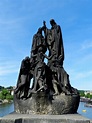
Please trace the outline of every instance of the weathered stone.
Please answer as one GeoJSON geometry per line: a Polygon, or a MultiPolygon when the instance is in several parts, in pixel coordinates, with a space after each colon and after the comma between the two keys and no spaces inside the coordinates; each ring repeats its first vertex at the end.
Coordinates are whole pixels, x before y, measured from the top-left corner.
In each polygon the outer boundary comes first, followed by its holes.
{"type": "Polygon", "coordinates": [[[32,114],[49,114],[50,111],[51,113],[51,101],[52,101],[47,94],[46,94],[42,92],[36,94],[32,94],[32,97],[25,100],[21,100],[16,98],[16,95],[14,98],[15,102],[14,100],[15,112],[25,114],[23,113],[32,114]]]}
{"type": "Polygon", "coordinates": [[[62,94],[57,96],[52,97],[54,98],[49,98],[51,97],[43,92],[39,92],[41,93],[33,94],[32,94],[31,98],[29,98],[25,100],[21,100],[16,98],[16,95],[14,98],[15,108],[15,112],[25,114],[23,113],[30,114],[52,114],[56,115],[72,113],[76,113],[78,108],[79,102],[80,99],[78,95],[66,95],[62,94]]]}
{"type": "Polygon", "coordinates": [[[4,117],[0,118],[0,123],[90,123],[91,122],[90,119],[88,119],[78,114],[73,114],[59,115],[36,115],[24,114],[20,114],[12,113],[14,114],[10,114],[4,117]]]}

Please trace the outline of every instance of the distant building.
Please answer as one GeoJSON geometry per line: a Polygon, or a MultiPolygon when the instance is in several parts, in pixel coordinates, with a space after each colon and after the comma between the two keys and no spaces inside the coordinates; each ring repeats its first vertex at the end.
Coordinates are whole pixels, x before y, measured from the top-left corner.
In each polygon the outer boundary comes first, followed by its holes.
{"type": "Polygon", "coordinates": [[[14,92],[15,86],[12,86],[12,88],[7,88],[8,92],[9,91],[11,95],[14,95],[14,92]]]}
{"type": "Polygon", "coordinates": [[[14,94],[14,90],[12,90],[11,93],[12,97],[14,94]]]}
{"type": "Polygon", "coordinates": [[[13,86],[13,89],[11,91],[11,95],[14,95],[15,86],[13,86]]]}
{"type": "Polygon", "coordinates": [[[85,91],[84,93],[85,95],[89,94],[92,95],[92,91],[85,91]]]}

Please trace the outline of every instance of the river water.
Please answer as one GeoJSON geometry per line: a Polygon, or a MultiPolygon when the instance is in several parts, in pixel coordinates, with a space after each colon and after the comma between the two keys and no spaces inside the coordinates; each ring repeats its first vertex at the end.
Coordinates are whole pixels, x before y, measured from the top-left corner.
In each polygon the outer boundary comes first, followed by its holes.
{"type": "Polygon", "coordinates": [[[14,111],[14,104],[12,103],[8,104],[0,104],[0,117],[4,116],[14,111]]]}
{"type": "Polygon", "coordinates": [[[92,106],[91,108],[89,107],[85,107],[84,105],[85,103],[84,102],[80,102],[79,108],[78,109],[78,113],[87,118],[91,119],[92,121],[92,106]]]}
{"type": "MultiPolygon", "coordinates": [[[[79,108],[78,109],[78,113],[87,118],[92,119],[92,108],[86,107],[84,107],[85,102],[84,104],[84,102],[80,102],[79,108]],[[84,111],[86,112],[83,112],[84,111]]],[[[6,104],[0,105],[0,117],[4,116],[14,111],[14,104],[12,103],[10,104],[6,104]]]]}

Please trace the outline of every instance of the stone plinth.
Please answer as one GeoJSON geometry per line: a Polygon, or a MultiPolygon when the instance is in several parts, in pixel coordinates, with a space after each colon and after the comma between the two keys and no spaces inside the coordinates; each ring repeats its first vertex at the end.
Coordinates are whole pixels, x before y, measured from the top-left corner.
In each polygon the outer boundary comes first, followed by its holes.
{"type": "Polygon", "coordinates": [[[0,118],[0,123],[91,123],[91,121],[90,120],[86,118],[81,116],[82,115],[77,114],[73,114],[61,115],[36,115],[24,114],[12,113],[14,114],[10,114],[4,117],[0,118]]]}
{"type": "Polygon", "coordinates": [[[29,98],[25,100],[15,98],[17,97],[15,95],[14,97],[14,104],[15,112],[25,114],[48,114],[51,110],[51,100],[49,96],[49,95],[46,94],[42,92],[42,93],[31,94],[33,95],[29,98]]]}
{"type": "Polygon", "coordinates": [[[32,94],[31,98],[29,98],[25,100],[19,99],[17,99],[15,95],[14,100],[14,102],[15,112],[25,114],[42,114],[40,115],[45,114],[56,115],[67,114],[71,114],[76,113],[78,108],[79,104],[80,97],[77,95],[66,95],[62,94],[57,96],[50,97],[49,95],[42,92],[41,93],[33,94],[32,94]]]}

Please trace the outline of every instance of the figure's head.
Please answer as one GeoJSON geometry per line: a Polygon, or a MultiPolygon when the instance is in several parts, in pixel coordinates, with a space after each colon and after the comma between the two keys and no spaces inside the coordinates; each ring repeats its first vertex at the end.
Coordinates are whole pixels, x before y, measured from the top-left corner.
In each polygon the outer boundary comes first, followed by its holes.
{"type": "Polygon", "coordinates": [[[27,62],[31,60],[30,59],[29,56],[26,56],[25,58],[25,62],[26,60],[27,62]]]}
{"type": "Polygon", "coordinates": [[[38,29],[37,33],[42,33],[42,28],[41,27],[39,28],[38,29]]]}
{"type": "Polygon", "coordinates": [[[52,20],[51,18],[50,23],[52,26],[56,24],[55,20],[53,18],[52,20]]]}

